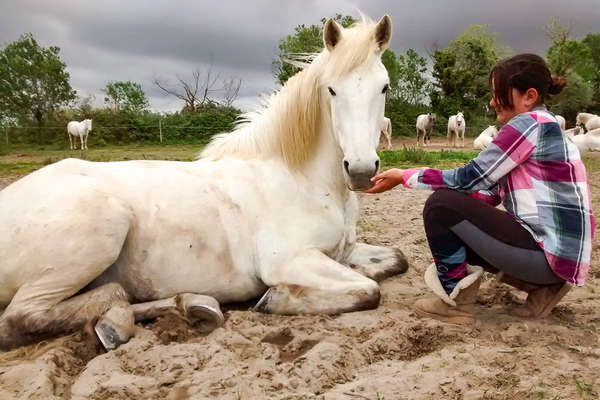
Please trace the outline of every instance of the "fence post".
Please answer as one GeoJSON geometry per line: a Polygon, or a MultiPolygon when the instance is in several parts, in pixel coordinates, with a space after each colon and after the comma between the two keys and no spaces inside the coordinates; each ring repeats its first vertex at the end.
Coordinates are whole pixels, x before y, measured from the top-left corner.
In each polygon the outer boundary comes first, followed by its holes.
{"type": "Polygon", "coordinates": [[[159,119],[159,136],[160,142],[161,144],[163,140],[162,139],[162,121],[163,120],[159,119]]]}

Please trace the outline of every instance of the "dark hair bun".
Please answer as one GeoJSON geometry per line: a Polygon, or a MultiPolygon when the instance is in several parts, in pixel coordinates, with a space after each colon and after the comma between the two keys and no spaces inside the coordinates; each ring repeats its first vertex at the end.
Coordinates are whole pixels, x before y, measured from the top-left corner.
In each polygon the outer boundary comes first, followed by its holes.
{"type": "Polygon", "coordinates": [[[554,95],[559,94],[563,89],[566,86],[567,82],[565,78],[561,76],[553,76],[551,80],[551,83],[549,88],[548,91],[549,94],[554,95]]]}

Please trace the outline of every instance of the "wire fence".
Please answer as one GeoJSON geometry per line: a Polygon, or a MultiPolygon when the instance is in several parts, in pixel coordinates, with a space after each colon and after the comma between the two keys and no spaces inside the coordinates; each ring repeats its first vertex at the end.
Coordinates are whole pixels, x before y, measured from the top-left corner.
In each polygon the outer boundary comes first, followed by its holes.
{"type": "MultiPolygon", "coordinates": [[[[187,141],[196,142],[207,142],[213,135],[224,132],[228,132],[233,129],[233,125],[167,125],[160,122],[156,124],[130,125],[93,125],[92,130],[89,134],[88,140],[90,144],[129,143],[135,142],[170,143],[182,143],[187,141]]],[[[6,145],[21,143],[31,143],[43,138],[47,141],[54,142],[68,142],[68,138],[66,126],[52,126],[34,127],[7,126],[0,128],[4,138],[0,142],[6,145]]],[[[416,126],[412,124],[394,123],[392,120],[393,137],[416,137],[416,126]]],[[[470,125],[466,123],[465,137],[475,137],[490,125],[470,125]]],[[[433,136],[446,136],[446,127],[434,125],[433,136]]]]}

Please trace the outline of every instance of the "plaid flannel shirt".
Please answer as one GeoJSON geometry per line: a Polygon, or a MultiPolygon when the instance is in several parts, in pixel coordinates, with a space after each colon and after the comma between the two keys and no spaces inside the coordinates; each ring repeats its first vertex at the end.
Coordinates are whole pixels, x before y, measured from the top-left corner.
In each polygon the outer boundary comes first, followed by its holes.
{"type": "Polygon", "coordinates": [[[509,214],[531,233],[544,252],[550,266],[558,276],[573,284],[580,286],[584,284],[590,265],[594,224],[589,187],[585,168],[577,148],[571,140],[563,134],[554,116],[541,106],[531,111],[517,115],[504,126],[490,146],[465,166],[449,170],[439,170],[430,168],[408,169],[403,172],[403,184],[410,188],[435,190],[443,187],[470,193],[475,197],[493,205],[502,204],[509,214]]]}

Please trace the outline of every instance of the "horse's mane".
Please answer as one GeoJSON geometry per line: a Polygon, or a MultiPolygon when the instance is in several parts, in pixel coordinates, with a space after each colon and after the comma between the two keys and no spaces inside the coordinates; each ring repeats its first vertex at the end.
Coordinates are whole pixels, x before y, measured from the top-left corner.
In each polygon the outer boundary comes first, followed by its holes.
{"type": "Polygon", "coordinates": [[[304,69],[289,79],[282,88],[264,100],[260,110],[242,115],[233,132],[216,135],[199,156],[215,160],[230,157],[245,159],[256,158],[264,159],[279,158],[292,167],[299,166],[311,156],[321,128],[323,106],[325,101],[321,90],[324,84],[342,76],[378,56],[377,45],[374,39],[375,22],[362,15],[362,21],[343,31],[343,38],[330,53],[326,48],[320,54],[296,55],[287,61],[304,69]]]}

